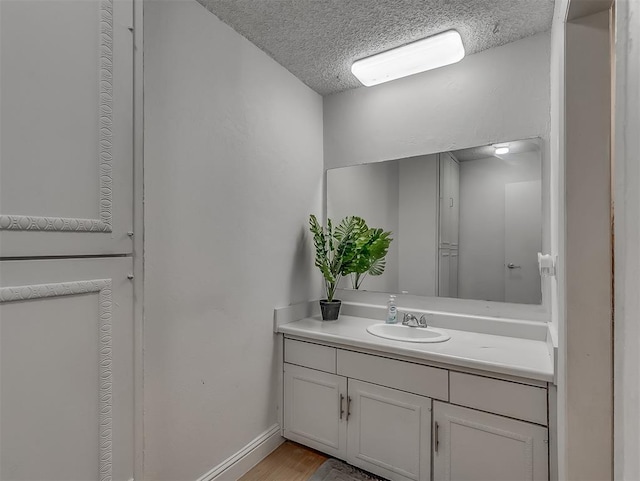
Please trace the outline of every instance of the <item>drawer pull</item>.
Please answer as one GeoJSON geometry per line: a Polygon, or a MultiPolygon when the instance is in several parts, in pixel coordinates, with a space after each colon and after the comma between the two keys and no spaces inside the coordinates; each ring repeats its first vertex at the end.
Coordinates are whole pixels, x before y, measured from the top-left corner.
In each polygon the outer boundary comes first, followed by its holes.
{"type": "Polygon", "coordinates": [[[343,406],[344,396],[343,394],[340,394],[340,403],[339,407],[340,413],[339,419],[342,420],[342,419],[344,412],[343,406]]]}

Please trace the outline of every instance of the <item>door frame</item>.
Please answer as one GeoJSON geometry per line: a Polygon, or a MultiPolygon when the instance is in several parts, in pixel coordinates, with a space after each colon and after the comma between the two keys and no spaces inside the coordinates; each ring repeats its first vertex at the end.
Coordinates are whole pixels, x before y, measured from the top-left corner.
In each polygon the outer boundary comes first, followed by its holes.
{"type": "Polygon", "coordinates": [[[134,75],[133,100],[133,210],[133,273],[134,317],[133,321],[134,331],[134,445],[134,480],[144,480],[144,359],[143,355],[144,343],[144,187],[144,96],[143,44],[144,40],[143,0],[133,0],[133,41],[134,49],[133,56],[134,62],[133,71],[134,75]]]}
{"type": "Polygon", "coordinates": [[[638,351],[640,344],[640,300],[638,296],[640,289],[640,167],[637,162],[640,155],[640,58],[638,50],[640,39],[640,5],[637,1],[619,0],[615,3],[615,82],[613,146],[615,163],[614,176],[614,213],[615,217],[614,234],[615,238],[614,279],[616,288],[614,294],[615,315],[614,332],[614,479],[640,479],[640,435],[638,427],[640,420],[640,406],[637,401],[640,394],[640,380],[637,369],[640,358],[638,351]]]}
{"type": "Polygon", "coordinates": [[[551,468],[551,479],[613,479],[613,303],[612,160],[610,144],[612,111],[612,51],[610,44],[612,25],[609,9],[613,0],[557,0],[552,37],[552,132],[557,141],[553,146],[557,159],[557,197],[552,208],[558,211],[555,237],[556,251],[559,255],[558,278],[554,287],[556,296],[552,326],[558,329],[557,385],[558,389],[558,424],[557,441],[550,444],[555,447],[557,442],[558,463],[551,468]]]}

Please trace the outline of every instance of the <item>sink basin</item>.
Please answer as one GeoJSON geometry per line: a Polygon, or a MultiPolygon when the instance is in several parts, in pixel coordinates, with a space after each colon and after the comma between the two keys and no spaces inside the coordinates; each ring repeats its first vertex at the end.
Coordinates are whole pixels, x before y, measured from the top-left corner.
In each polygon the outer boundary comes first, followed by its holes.
{"type": "Polygon", "coordinates": [[[383,338],[401,341],[419,343],[434,343],[447,341],[451,338],[446,332],[439,329],[429,327],[429,328],[410,327],[399,324],[389,324],[382,323],[369,326],[366,330],[371,334],[383,338]]]}

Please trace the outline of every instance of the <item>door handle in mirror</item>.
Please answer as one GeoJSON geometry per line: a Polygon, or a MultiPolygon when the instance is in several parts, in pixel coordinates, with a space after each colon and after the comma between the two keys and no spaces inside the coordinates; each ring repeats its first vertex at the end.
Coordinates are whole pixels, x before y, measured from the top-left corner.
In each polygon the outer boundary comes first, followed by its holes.
{"type": "Polygon", "coordinates": [[[522,267],[520,265],[516,265],[512,263],[510,263],[506,266],[510,269],[517,269],[522,267]]]}

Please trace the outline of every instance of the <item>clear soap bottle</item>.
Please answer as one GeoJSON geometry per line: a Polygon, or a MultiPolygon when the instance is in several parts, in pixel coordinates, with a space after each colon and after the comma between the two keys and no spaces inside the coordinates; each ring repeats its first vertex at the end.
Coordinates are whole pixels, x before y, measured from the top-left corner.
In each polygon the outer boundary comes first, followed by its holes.
{"type": "Polygon", "coordinates": [[[396,295],[390,295],[387,305],[387,311],[386,324],[397,324],[397,314],[396,295]]]}

